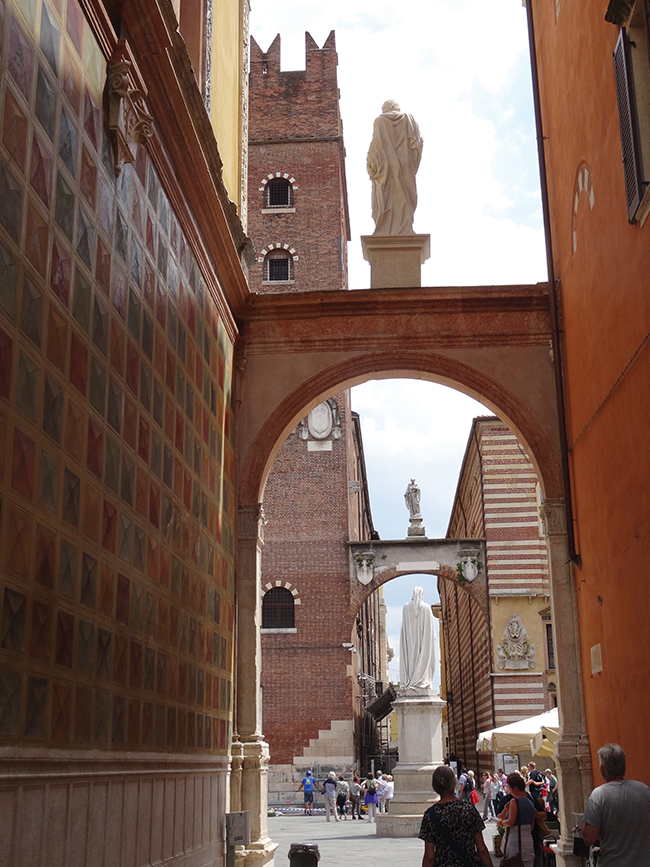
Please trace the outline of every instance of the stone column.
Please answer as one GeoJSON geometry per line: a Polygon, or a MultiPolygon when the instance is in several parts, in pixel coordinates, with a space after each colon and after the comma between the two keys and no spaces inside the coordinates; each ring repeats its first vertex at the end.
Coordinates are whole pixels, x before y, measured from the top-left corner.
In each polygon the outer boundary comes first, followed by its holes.
{"type": "Polygon", "coordinates": [[[258,867],[272,861],[276,846],[268,836],[267,816],[269,748],[262,738],[261,727],[260,679],[261,673],[261,583],[260,576],[264,518],[261,504],[239,507],[236,572],[237,608],[236,705],[236,728],[238,739],[233,746],[233,765],[241,762],[240,781],[240,809],[250,811],[251,844],[236,857],[239,862],[258,867]]]}
{"type": "Polygon", "coordinates": [[[554,652],[556,668],[560,731],[554,747],[554,755],[559,785],[559,804],[562,833],[557,852],[559,863],[568,867],[581,867],[582,860],[573,855],[572,831],[574,824],[574,813],[582,813],[586,799],[592,788],[592,776],[591,759],[585,717],[577,599],[573,567],[570,561],[567,541],[564,499],[545,499],[541,508],[545,528],[548,551],[554,638],[554,652]]]}

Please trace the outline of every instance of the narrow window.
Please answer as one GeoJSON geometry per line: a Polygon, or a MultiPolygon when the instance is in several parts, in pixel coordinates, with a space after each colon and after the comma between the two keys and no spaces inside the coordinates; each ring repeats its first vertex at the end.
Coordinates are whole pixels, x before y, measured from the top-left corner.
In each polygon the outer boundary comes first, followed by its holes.
{"type": "Polygon", "coordinates": [[[294,628],[295,623],[294,612],[294,601],[293,596],[290,591],[285,588],[279,587],[275,587],[270,589],[264,596],[262,603],[262,629],[277,628],[294,628]]]}
{"type": "Polygon", "coordinates": [[[546,641],[547,647],[548,669],[555,669],[554,656],[554,646],[553,639],[552,624],[548,623],[546,625],[546,641]]]}
{"type": "Polygon", "coordinates": [[[265,208],[287,208],[292,207],[292,186],[288,180],[283,178],[273,178],[266,184],[265,191],[265,208]]]}

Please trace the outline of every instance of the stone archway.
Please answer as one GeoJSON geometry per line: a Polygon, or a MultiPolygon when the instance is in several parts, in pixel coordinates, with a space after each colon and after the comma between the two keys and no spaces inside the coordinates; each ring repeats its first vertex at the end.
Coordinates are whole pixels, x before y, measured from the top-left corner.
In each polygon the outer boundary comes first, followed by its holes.
{"type": "Polygon", "coordinates": [[[582,704],[575,590],[568,554],[561,471],[560,438],[553,367],[549,352],[551,333],[547,285],[394,289],[250,296],[241,326],[242,337],[236,349],[237,485],[237,605],[238,627],[236,736],[233,743],[233,809],[251,810],[251,855],[265,861],[272,848],[266,825],[266,776],[269,756],[260,726],[260,568],[264,526],[262,503],[264,487],[272,462],[287,434],[308,411],[333,394],[372,378],[421,378],[449,385],[481,401],[508,423],[526,448],[537,471],[543,491],[556,636],[558,688],[562,733],[556,750],[566,784],[563,789],[566,810],[582,805],[580,762],[588,750],[582,704]]]}
{"type": "Polygon", "coordinates": [[[359,610],[366,599],[380,587],[389,581],[410,574],[427,574],[457,583],[474,598],[483,612],[487,615],[487,596],[481,570],[473,581],[460,580],[457,568],[458,564],[470,557],[484,565],[487,557],[484,539],[432,539],[412,537],[407,539],[353,542],[348,543],[350,558],[350,610],[352,614],[359,610]]]}

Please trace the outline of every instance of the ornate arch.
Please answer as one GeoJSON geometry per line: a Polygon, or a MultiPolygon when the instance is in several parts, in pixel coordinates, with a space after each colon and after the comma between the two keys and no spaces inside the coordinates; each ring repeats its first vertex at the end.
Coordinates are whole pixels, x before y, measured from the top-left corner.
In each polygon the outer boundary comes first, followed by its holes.
{"type": "Polygon", "coordinates": [[[258,262],[263,263],[267,254],[275,250],[283,250],[289,253],[294,261],[298,261],[299,257],[295,248],[289,244],[278,241],[267,244],[260,252],[258,258],[258,262]]]}
{"type": "Polygon", "coordinates": [[[269,181],[278,178],[286,179],[291,185],[294,192],[298,187],[296,179],[292,176],[285,172],[276,171],[270,173],[260,181],[259,191],[263,192],[265,189],[269,181]]]}

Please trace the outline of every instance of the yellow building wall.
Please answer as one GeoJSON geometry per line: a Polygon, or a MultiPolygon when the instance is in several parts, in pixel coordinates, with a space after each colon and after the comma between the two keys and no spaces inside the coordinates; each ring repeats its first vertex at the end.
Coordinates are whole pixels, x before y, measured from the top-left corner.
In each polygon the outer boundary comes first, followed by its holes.
{"type": "Polygon", "coordinates": [[[242,162],[243,140],[242,119],[244,66],[244,42],[248,35],[244,33],[245,7],[246,0],[216,0],[213,8],[211,67],[211,120],[223,165],[223,180],[229,196],[236,205],[240,216],[242,211],[242,162]]]}

